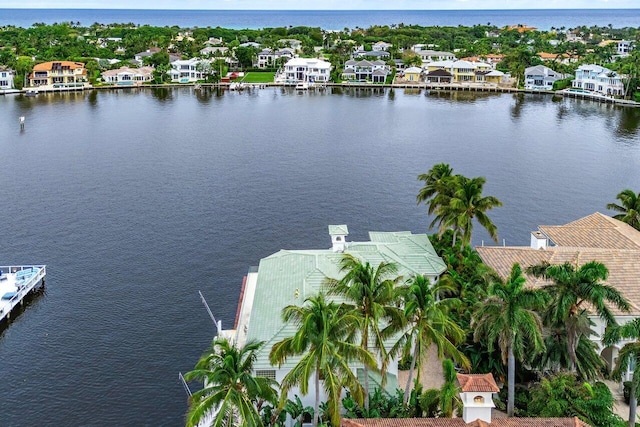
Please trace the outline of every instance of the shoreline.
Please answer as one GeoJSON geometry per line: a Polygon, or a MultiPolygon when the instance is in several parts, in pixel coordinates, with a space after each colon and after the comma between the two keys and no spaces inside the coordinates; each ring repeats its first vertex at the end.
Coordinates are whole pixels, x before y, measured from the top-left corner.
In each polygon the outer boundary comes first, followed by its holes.
{"type": "MultiPolygon", "coordinates": [[[[610,98],[595,94],[560,91],[554,91],[523,89],[493,85],[475,85],[419,83],[420,84],[398,83],[386,84],[352,83],[328,83],[315,87],[311,86],[307,91],[324,90],[330,88],[385,89],[410,89],[430,91],[457,92],[477,92],[501,94],[506,93],[515,93],[558,96],[565,98],[588,100],[600,103],[636,108],[640,108],[640,102],[629,100],[610,98]]],[[[48,89],[38,90],[38,93],[63,93],[70,92],[101,91],[141,89],[150,89],[192,87],[196,89],[203,88],[215,88],[230,90],[230,83],[183,83],[179,84],[149,84],[134,86],[123,86],[111,85],[61,89],[48,89]]],[[[270,82],[272,83],[245,83],[245,87],[239,91],[273,87],[289,88],[295,90],[295,85],[270,82]]],[[[26,95],[28,89],[0,92],[0,95],[26,95]]]]}

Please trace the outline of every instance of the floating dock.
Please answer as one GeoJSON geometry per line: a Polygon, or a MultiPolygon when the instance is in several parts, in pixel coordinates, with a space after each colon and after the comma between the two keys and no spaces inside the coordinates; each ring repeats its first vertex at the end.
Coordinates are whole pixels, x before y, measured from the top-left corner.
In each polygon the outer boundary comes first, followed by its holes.
{"type": "Polygon", "coordinates": [[[35,290],[44,286],[46,274],[46,265],[30,265],[28,266],[0,266],[0,323],[10,319],[12,311],[19,305],[22,305],[26,297],[35,290]]]}

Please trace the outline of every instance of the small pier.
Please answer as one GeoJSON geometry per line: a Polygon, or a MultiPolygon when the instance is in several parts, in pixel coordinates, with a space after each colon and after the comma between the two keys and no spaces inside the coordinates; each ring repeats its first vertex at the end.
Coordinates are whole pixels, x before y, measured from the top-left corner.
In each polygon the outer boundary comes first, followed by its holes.
{"type": "Polygon", "coordinates": [[[44,286],[46,274],[46,265],[31,265],[29,266],[0,266],[0,323],[10,319],[12,313],[16,307],[23,304],[25,297],[37,289],[44,286]]]}

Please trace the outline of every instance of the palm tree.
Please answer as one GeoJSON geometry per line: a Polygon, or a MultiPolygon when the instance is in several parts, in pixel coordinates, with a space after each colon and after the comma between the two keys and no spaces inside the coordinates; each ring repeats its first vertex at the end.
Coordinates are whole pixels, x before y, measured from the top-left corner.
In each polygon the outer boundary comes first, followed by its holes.
{"type": "MultiPolygon", "coordinates": [[[[397,268],[395,264],[382,262],[376,267],[371,266],[368,262],[364,262],[350,254],[345,254],[340,261],[340,271],[346,273],[341,280],[329,279],[330,293],[344,297],[351,306],[352,310],[361,320],[357,327],[360,335],[362,351],[368,352],[371,343],[380,353],[382,364],[380,369],[384,386],[386,377],[385,373],[389,358],[384,341],[403,328],[405,321],[402,315],[402,311],[399,307],[399,297],[397,286],[401,278],[397,275],[397,268]]],[[[364,363],[364,407],[368,410],[369,375],[368,366],[364,363]]]]}
{"type": "Polygon", "coordinates": [[[631,189],[625,189],[616,196],[616,199],[620,200],[621,204],[611,203],[607,204],[607,209],[613,210],[620,213],[612,217],[628,224],[637,230],[640,230],[640,193],[636,195],[631,189]]]}
{"type": "MultiPolygon", "coordinates": [[[[460,301],[454,298],[442,298],[444,293],[454,291],[453,286],[440,281],[432,285],[429,279],[419,274],[410,279],[409,284],[400,289],[404,300],[404,314],[409,324],[409,328],[390,352],[395,355],[401,348],[406,352],[413,350],[408,379],[403,398],[404,404],[408,401],[414,370],[418,362],[424,360],[430,346],[436,345],[438,356],[441,360],[446,354],[465,367],[470,366],[467,359],[455,346],[465,340],[465,334],[463,330],[449,315],[450,309],[460,301]]],[[[418,371],[418,382],[420,372],[418,371]]]]}
{"type": "MultiPolygon", "coordinates": [[[[470,244],[473,227],[473,220],[476,219],[488,232],[491,238],[497,242],[497,228],[485,212],[503,204],[498,199],[492,196],[483,196],[482,191],[486,181],[485,177],[467,178],[457,174],[455,190],[448,204],[441,204],[436,211],[436,221],[441,224],[440,229],[441,233],[447,228],[451,228],[462,235],[462,244],[466,245],[470,244]]],[[[454,245],[455,243],[455,233],[454,235],[454,245]]]]}
{"type": "Polygon", "coordinates": [[[614,325],[615,321],[610,306],[623,311],[629,311],[629,303],[623,295],[616,289],[601,282],[607,279],[608,271],[605,265],[596,261],[591,261],[578,268],[568,262],[558,265],[551,265],[545,263],[527,268],[527,273],[553,281],[542,288],[552,298],[546,314],[547,322],[552,325],[565,325],[567,349],[570,362],[569,369],[575,372],[577,361],[576,351],[581,334],[580,330],[583,323],[580,319],[585,312],[587,304],[608,324],[614,325]]]}
{"type": "Polygon", "coordinates": [[[637,318],[621,326],[615,325],[607,329],[603,340],[606,345],[611,345],[616,343],[623,339],[632,339],[635,341],[625,344],[619,352],[616,364],[611,375],[614,380],[621,381],[624,373],[633,367],[633,374],[631,380],[629,408],[629,427],[635,427],[637,404],[637,393],[639,389],[640,381],[640,318],[637,318]]]}
{"type": "Polygon", "coordinates": [[[449,359],[445,359],[442,363],[443,370],[444,382],[440,389],[430,389],[425,391],[420,397],[420,406],[423,408],[431,408],[430,410],[437,413],[427,415],[436,417],[438,410],[440,416],[447,418],[452,418],[455,411],[459,413],[462,406],[462,402],[459,396],[460,388],[456,383],[457,375],[453,362],[449,359]]]}
{"type": "Polygon", "coordinates": [[[433,166],[427,173],[418,175],[418,180],[424,181],[424,185],[420,190],[416,198],[418,203],[424,203],[428,204],[428,212],[430,215],[434,213],[438,207],[438,202],[443,200],[442,199],[436,200],[436,196],[446,191],[447,186],[446,183],[448,179],[452,177],[453,170],[448,164],[440,163],[433,166]]]}
{"type": "Polygon", "coordinates": [[[357,377],[349,366],[349,362],[356,361],[361,362],[368,366],[375,366],[376,362],[372,355],[354,343],[354,336],[352,332],[360,323],[359,317],[344,306],[333,302],[327,302],[324,293],[306,299],[303,306],[290,305],[283,309],[282,315],[284,322],[294,322],[299,328],[294,335],[277,343],[272,347],[269,357],[272,364],[282,365],[289,357],[302,355],[301,359],[283,379],[281,385],[281,403],[285,399],[290,389],[296,385],[300,386],[301,394],[306,395],[309,391],[309,378],[313,376],[315,385],[314,426],[318,425],[320,402],[320,385],[321,379],[328,399],[329,413],[333,427],[339,425],[340,396],[343,387],[347,387],[353,396],[361,402],[363,394],[362,386],[358,382],[357,377]]]}
{"type": "Polygon", "coordinates": [[[544,349],[544,342],[542,336],[542,322],[536,310],[544,304],[544,297],[541,292],[525,288],[525,280],[520,265],[515,263],[510,274],[506,281],[494,281],[489,288],[488,297],[479,307],[475,314],[472,325],[475,329],[474,334],[475,342],[486,337],[489,351],[493,351],[493,345],[497,341],[502,353],[503,363],[507,363],[508,369],[508,393],[507,412],[510,417],[514,415],[515,364],[516,357],[520,360],[530,359],[526,351],[538,353],[544,349]]]}
{"type": "Polygon", "coordinates": [[[253,365],[263,342],[249,341],[242,348],[238,348],[225,339],[216,339],[209,350],[201,357],[193,370],[185,374],[185,380],[204,380],[205,384],[203,389],[193,394],[190,400],[190,406],[186,421],[187,426],[195,426],[213,414],[212,425],[216,427],[221,426],[249,426],[253,427],[262,426],[262,421],[256,403],[260,401],[268,401],[273,402],[277,401],[276,381],[263,377],[256,377],[252,375],[253,365]]]}

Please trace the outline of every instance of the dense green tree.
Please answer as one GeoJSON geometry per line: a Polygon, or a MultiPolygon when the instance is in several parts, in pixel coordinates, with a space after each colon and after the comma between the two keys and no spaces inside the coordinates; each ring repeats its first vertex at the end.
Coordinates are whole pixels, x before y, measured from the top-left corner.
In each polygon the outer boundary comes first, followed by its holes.
{"type": "Polygon", "coordinates": [[[488,297],[479,307],[474,317],[474,339],[478,341],[486,338],[490,351],[496,341],[501,350],[503,362],[508,365],[508,395],[507,412],[509,416],[514,416],[515,370],[516,357],[521,361],[530,361],[531,355],[543,351],[544,345],[542,334],[542,322],[537,310],[544,305],[544,296],[540,291],[525,288],[525,279],[519,264],[514,264],[510,274],[506,281],[497,281],[492,284],[489,290],[488,297]]]}
{"type": "MultiPolygon", "coordinates": [[[[464,367],[469,367],[469,363],[466,357],[455,347],[464,340],[465,334],[463,329],[455,323],[449,315],[451,308],[459,303],[458,299],[445,297],[446,293],[454,292],[454,288],[444,282],[431,283],[428,278],[418,275],[411,278],[408,284],[400,289],[404,302],[404,314],[408,323],[408,328],[391,352],[396,353],[398,349],[403,349],[405,353],[411,352],[411,361],[408,378],[403,401],[407,403],[413,381],[413,373],[417,365],[425,359],[430,346],[435,345],[440,359],[446,356],[450,357],[464,367]]],[[[418,371],[417,382],[420,376],[418,371]]]]}
{"type": "Polygon", "coordinates": [[[277,401],[276,382],[268,378],[252,376],[252,372],[257,353],[263,344],[262,342],[249,341],[242,348],[238,348],[225,339],[216,339],[209,350],[202,356],[193,370],[185,374],[185,380],[204,380],[205,385],[203,389],[193,394],[190,400],[190,406],[186,421],[186,426],[195,426],[214,413],[212,425],[216,427],[223,426],[239,426],[258,427],[263,425],[257,405],[261,402],[273,402],[277,401]]]}
{"type": "Polygon", "coordinates": [[[550,284],[542,286],[551,298],[545,317],[545,323],[558,327],[564,326],[566,333],[567,352],[570,360],[569,370],[575,371],[578,361],[576,352],[583,329],[584,322],[581,320],[586,313],[587,305],[601,318],[609,325],[615,325],[615,321],[611,308],[628,311],[630,306],[628,301],[617,289],[603,283],[608,277],[608,271],[605,265],[596,261],[591,261],[579,267],[567,262],[559,265],[551,265],[545,263],[527,268],[527,273],[550,280],[550,284]]]}
{"type": "MultiPolygon", "coordinates": [[[[330,279],[328,282],[331,294],[343,296],[351,306],[351,310],[361,319],[357,329],[360,335],[362,351],[368,351],[371,345],[375,346],[381,357],[382,363],[380,371],[384,385],[386,374],[386,367],[389,361],[389,355],[384,341],[392,336],[403,328],[405,321],[402,315],[402,311],[399,307],[399,295],[397,287],[401,279],[397,274],[397,267],[394,263],[381,262],[378,266],[374,267],[350,254],[344,254],[340,261],[340,271],[345,274],[341,280],[330,279]]],[[[364,405],[368,410],[369,374],[369,365],[364,363],[364,405]]]]}
{"type": "Polygon", "coordinates": [[[611,203],[607,204],[607,209],[613,210],[620,213],[613,216],[614,218],[619,220],[628,224],[637,230],[640,230],[640,193],[638,194],[634,193],[631,189],[625,189],[616,196],[616,199],[620,200],[621,204],[611,203]]]}
{"type": "Polygon", "coordinates": [[[364,391],[349,364],[353,362],[363,363],[367,366],[376,366],[376,361],[371,354],[354,342],[353,330],[360,325],[361,319],[351,310],[334,302],[327,302],[323,293],[306,299],[303,306],[290,305],[283,309],[282,315],[284,322],[294,322],[298,329],[294,335],[275,344],[272,348],[269,356],[271,363],[280,366],[292,356],[302,356],[298,363],[287,374],[281,384],[281,402],[285,399],[289,390],[295,386],[299,386],[303,396],[309,393],[309,380],[313,375],[315,391],[314,426],[318,425],[320,401],[320,384],[322,380],[324,390],[328,398],[328,411],[332,426],[339,426],[340,397],[343,387],[347,388],[357,401],[362,401],[364,391]]]}
{"type": "Polygon", "coordinates": [[[629,423],[630,427],[636,427],[636,413],[638,404],[637,397],[640,386],[640,318],[637,318],[621,326],[613,325],[607,329],[603,340],[606,345],[615,345],[623,339],[632,341],[625,344],[619,352],[611,377],[618,381],[622,380],[624,375],[628,370],[632,370],[633,374],[630,380],[629,423]]]}

